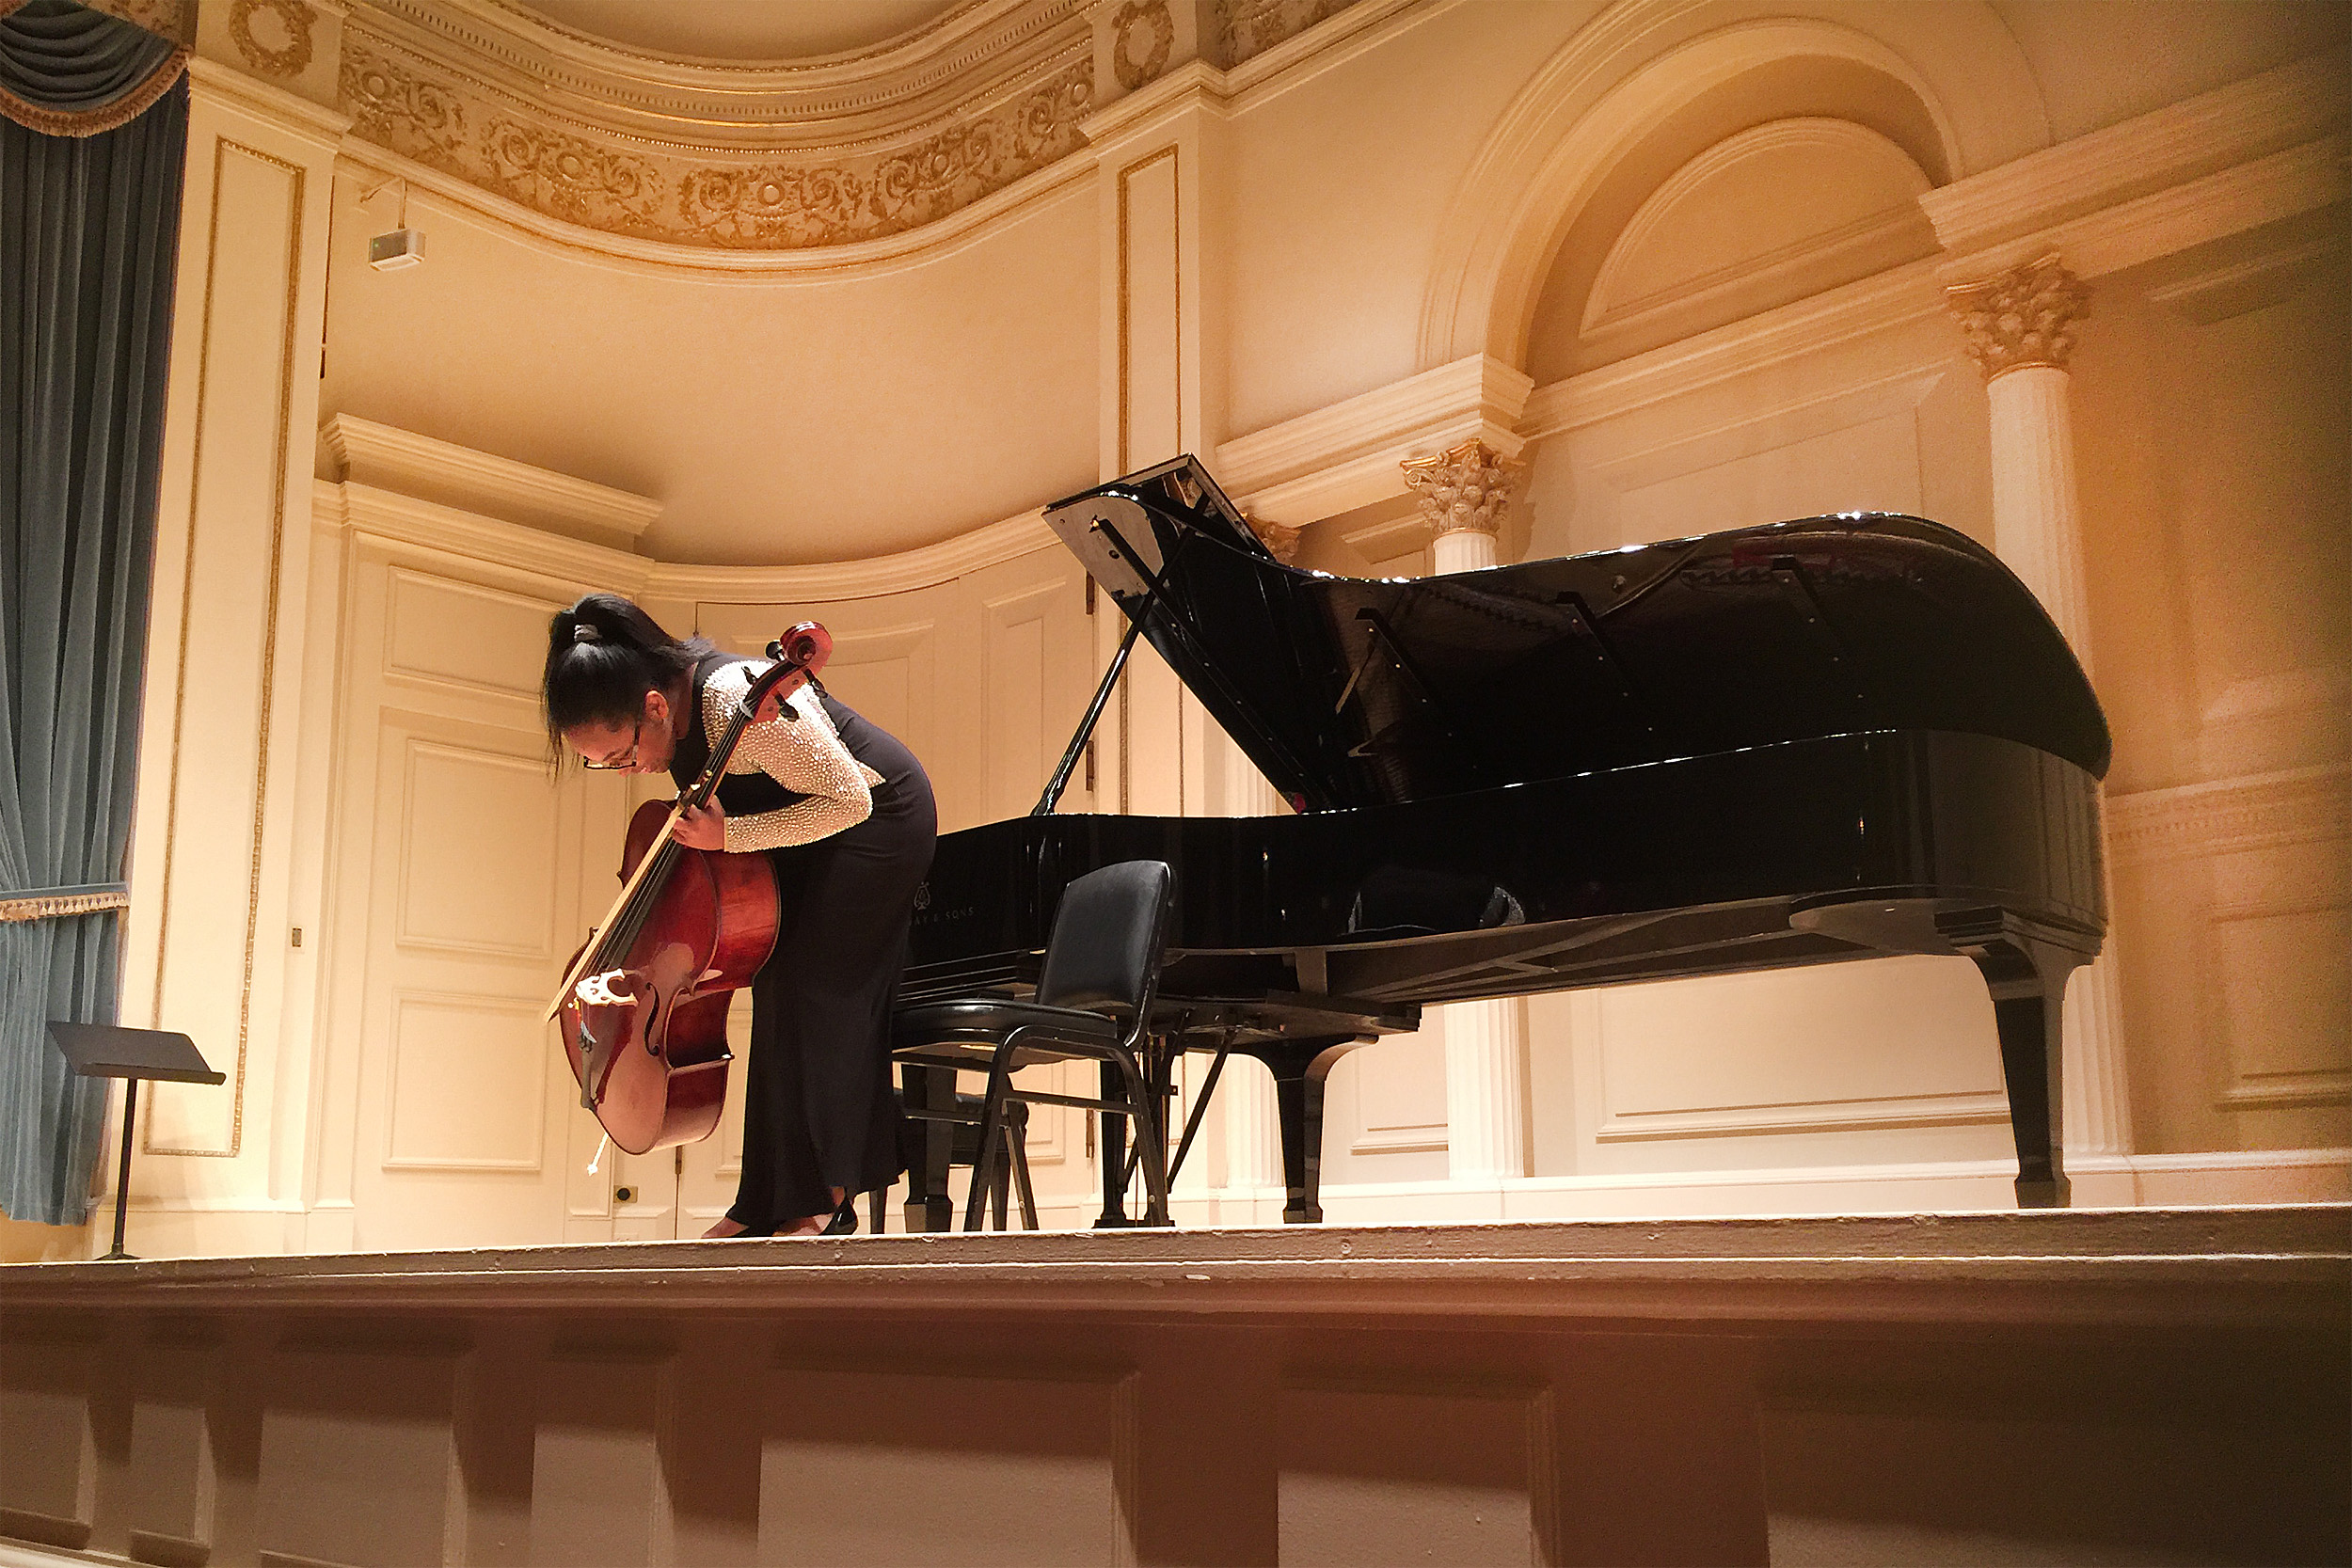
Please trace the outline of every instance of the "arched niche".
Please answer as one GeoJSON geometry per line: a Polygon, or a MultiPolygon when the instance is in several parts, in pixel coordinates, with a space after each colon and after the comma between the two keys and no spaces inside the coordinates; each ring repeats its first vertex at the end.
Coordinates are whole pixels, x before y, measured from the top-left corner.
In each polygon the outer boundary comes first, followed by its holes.
{"type": "Polygon", "coordinates": [[[1691,158],[1739,132],[1777,118],[1836,118],[1874,132],[1902,150],[1936,186],[2047,146],[2049,122],[2039,87],[2017,43],[1989,7],[1974,3],[1880,6],[1815,4],[1813,16],[1766,13],[1761,5],[1640,0],[1607,10],[1543,66],[1498,122],[1470,167],[1442,224],[1423,307],[1420,359],[1427,367],[1480,353],[1524,366],[1536,304],[1569,237],[1591,210],[1613,241],[1646,197],[1691,158]]]}
{"type": "Polygon", "coordinates": [[[1539,386],[1681,340],[1935,253],[1933,230],[1915,199],[1931,186],[1915,130],[1892,114],[1896,136],[1848,118],[1816,113],[1767,119],[1718,137],[1722,126],[1770,113],[1775,103],[1831,107],[1838,95],[1796,70],[1775,67],[1735,81],[1698,102],[1622,159],[1572,223],[1536,299],[1529,332],[1526,369],[1539,386]]]}

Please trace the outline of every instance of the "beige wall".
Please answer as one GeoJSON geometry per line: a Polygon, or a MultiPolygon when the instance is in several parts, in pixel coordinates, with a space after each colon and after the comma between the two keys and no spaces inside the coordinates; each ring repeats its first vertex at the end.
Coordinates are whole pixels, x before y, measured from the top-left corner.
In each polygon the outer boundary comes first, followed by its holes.
{"type": "MultiPolygon", "coordinates": [[[[1071,608],[1076,581],[1025,512],[1128,464],[1193,450],[1262,517],[1306,527],[1302,561],[1335,571],[1425,569],[1397,461],[1480,435],[1527,465],[1500,545],[1511,561],[1855,506],[1924,512],[2001,548],[1989,398],[1943,292],[2054,250],[2090,288],[2069,375],[2091,665],[2118,740],[2108,804],[2116,931],[2075,1053],[2077,1200],[2344,1193],[2352,1181],[2352,1020],[2342,958],[2352,899],[2345,470],[2346,12],[2310,5],[1696,5],[1362,0],[1223,69],[1188,57],[1195,10],[1156,79],[1131,92],[1114,77],[1115,6],[1060,15],[1099,47],[1085,147],[903,233],[830,249],[720,252],[599,230],[368,139],[328,69],[272,81],[239,57],[205,0],[151,690],[205,693],[212,750],[198,767],[151,701],[125,1022],[192,1026],[243,1086],[167,1097],[140,1160],[134,1247],[195,1252],[363,1243],[387,1167],[359,1130],[402,1102],[372,1058],[392,986],[481,1001],[478,977],[403,980],[383,923],[437,862],[402,848],[392,807],[432,781],[384,772],[383,737],[473,758],[511,787],[516,918],[554,864],[599,865],[623,804],[529,782],[528,639],[512,627],[590,584],[649,594],[679,626],[823,610],[869,642],[878,707],[900,705],[961,824],[1020,808],[1117,630],[1071,608]],[[440,631],[494,639],[502,673],[404,693],[375,629],[396,580],[458,585],[440,631]],[[951,621],[1041,661],[1051,692],[977,679],[951,621]],[[421,268],[372,272],[362,250],[401,206],[428,240],[421,268]],[[313,428],[342,419],[364,451],[310,445],[313,428]]],[[[1959,962],[1907,961],[1534,1000],[1513,1076],[1527,1108],[1525,1177],[1449,1180],[1441,1025],[1359,1055],[1335,1081],[1327,1203],[1350,1217],[2007,1203],[2007,1147],[1986,999],[1959,962]]],[[[1264,788],[1164,673],[1144,660],[1100,758],[1127,810],[1263,811],[1264,788]]],[[[467,1178],[520,1191],[501,1236],[654,1234],[674,1213],[614,1214],[609,1164],[585,1186],[578,1120],[545,1073],[529,1176],[467,1178]]],[[[1265,1085],[1246,1069],[1185,1196],[1193,1220],[1271,1214],[1265,1085]]],[[[594,49],[563,56],[577,81],[654,68],[594,49]]],[[[396,26],[356,0],[339,36],[396,26]]]]}

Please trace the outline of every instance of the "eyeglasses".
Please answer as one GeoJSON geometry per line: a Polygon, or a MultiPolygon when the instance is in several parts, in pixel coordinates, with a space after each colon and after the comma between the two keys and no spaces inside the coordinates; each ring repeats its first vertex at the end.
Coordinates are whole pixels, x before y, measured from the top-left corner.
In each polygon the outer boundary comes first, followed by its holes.
{"type": "Polygon", "coordinates": [[[624,770],[635,765],[644,720],[642,714],[632,731],[631,742],[626,751],[614,756],[598,761],[582,759],[583,768],[590,770],[624,770]]]}

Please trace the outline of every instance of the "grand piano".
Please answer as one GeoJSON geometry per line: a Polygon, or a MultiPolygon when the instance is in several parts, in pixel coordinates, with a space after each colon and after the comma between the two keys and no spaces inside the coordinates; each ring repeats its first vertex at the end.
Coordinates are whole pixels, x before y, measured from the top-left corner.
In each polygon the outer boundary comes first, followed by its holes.
{"type": "MultiPolygon", "coordinates": [[[[1914,516],[1846,513],[1441,577],[1365,581],[1278,563],[1196,461],[1185,457],[1057,502],[1046,521],[1150,642],[1295,811],[1241,819],[1054,814],[1050,806],[1110,686],[1107,679],[1038,814],[943,835],[915,920],[902,1002],[1029,989],[1062,887],[1096,865],[1150,857],[1173,866],[1178,896],[1152,1027],[1161,1072],[1177,1051],[1249,1054],[1274,1072],[1290,1222],[1316,1222],[1324,1079],[1348,1050],[1417,1025],[1424,1005],[1921,953],[1970,958],[1991,990],[2017,1156],[2019,1207],[2064,1207],[2070,1195],[2060,1155],[2060,1013],[2068,974],[2099,953],[2106,924],[2096,786],[2111,757],[2107,726],[2081,668],[2038,601],[1991,553],[1960,532],[1914,516]]],[[[946,1143],[935,1135],[908,1209],[945,1218],[946,1143]]],[[[1121,1137],[1108,1145],[1104,1224],[1125,1221],[1121,1137]]]]}

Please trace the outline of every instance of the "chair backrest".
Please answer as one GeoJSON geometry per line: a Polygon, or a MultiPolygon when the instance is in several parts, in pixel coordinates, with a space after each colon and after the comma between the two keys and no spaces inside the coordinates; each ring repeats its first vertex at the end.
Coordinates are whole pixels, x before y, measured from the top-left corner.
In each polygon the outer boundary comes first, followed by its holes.
{"type": "Polygon", "coordinates": [[[1131,861],[1102,867],[1070,883],[1061,897],[1043,958],[1036,1000],[1049,1006],[1118,1013],[1132,1018],[1138,1008],[1148,1006],[1163,957],[1168,918],[1172,900],[1172,874],[1168,864],[1154,861],[1131,861]]]}

